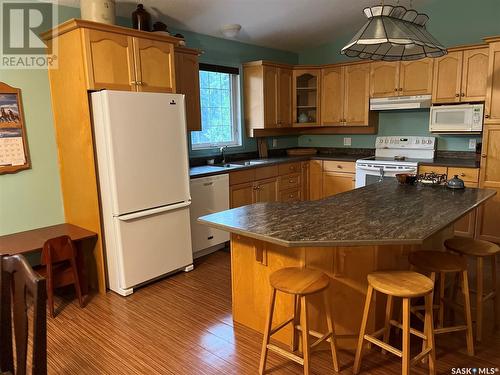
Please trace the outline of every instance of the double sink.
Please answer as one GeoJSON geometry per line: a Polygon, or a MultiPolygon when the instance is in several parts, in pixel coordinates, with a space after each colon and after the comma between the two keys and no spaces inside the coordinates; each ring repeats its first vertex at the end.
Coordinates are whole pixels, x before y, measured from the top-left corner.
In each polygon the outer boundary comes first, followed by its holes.
{"type": "Polygon", "coordinates": [[[265,164],[269,162],[265,160],[249,160],[247,161],[243,161],[235,162],[220,164],[215,164],[214,166],[226,168],[238,168],[246,166],[252,166],[256,165],[265,164]]]}

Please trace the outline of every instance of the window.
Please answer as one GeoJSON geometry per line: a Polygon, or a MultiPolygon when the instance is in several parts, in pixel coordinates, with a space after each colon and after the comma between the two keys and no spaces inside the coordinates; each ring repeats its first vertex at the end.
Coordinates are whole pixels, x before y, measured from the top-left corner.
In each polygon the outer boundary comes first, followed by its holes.
{"type": "Polygon", "coordinates": [[[200,64],[200,69],[199,73],[200,81],[201,118],[202,130],[191,132],[191,141],[193,149],[202,149],[226,146],[241,146],[241,138],[239,114],[239,73],[237,68],[231,68],[204,64],[200,64]]]}

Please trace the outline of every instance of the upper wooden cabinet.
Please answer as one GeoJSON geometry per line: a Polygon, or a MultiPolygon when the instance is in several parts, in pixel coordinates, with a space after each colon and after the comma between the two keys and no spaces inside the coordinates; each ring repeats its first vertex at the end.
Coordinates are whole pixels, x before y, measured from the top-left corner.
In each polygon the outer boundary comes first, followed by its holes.
{"type": "Polygon", "coordinates": [[[371,63],[370,70],[371,79],[370,92],[370,97],[387,97],[398,96],[399,78],[399,70],[400,64],[396,62],[389,62],[382,61],[371,63]]]}
{"type": "Polygon", "coordinates": [[[284,128],[292,126],[292,70],[286,66],[259,61],[250,63],[243,64],[243,84],[244,106],[244,114],[245,122],[249,136],[253,136],[254,129],[263,129],[284,128]]]}
{"type": "Polygon", "coordinates": [[[320,117],[320,111],[321,93],[320,89],[321,71],[320,69],[309,69],[293,69],[293,126],[315,126],[321,124],[320,117]]]}
{"type": "Polygon", "coordinates": [[[186,118],[187,130],[190,131],[197,131],[201,130],[200,88],[199,79],[199,65],[198,61],[199,51],[183,47],[175,47],[175,66],[176,92],[185,95],[186,118]]]}
{"type": "Polygon", "coordinates": [[[341,66],[330,67],[322,69],[322,80],[321,87],[322,95],[321,99],[322,117],[322,124],[329,126],[368,126],[370,121],[369,102],[370,72],[369,64],[363,63],[341,66]]]}
{"type": "Polygon", "coordinates": [[[421,60],[409,61],[401,61],[399,64],[399,83],[398,92],[400,96],[421,95],[429,95],[432,93],[433,71],[433,59],[427,58],[421,60]]]}
{"type": "Polygon", "coordinates": [[[174,63],[174,46],[171,42],[146,39],[114,32],[84,28],[83,33],[85,57],[85,63],[87,70],[87,88],[91,90],[110,89],[136,91],[165,92],[175,92],[174,63]]]}
{"type": "Polygon", "coordinates": [[[148,92],[162,92],[171,93],[175,92],[174,44],[160,41],[141,38],[133,38],[135,64],[137,84],[137,91],[148,92]]]}
{"type": "Polygon", "coordinates": [[[484,101],[486,92],[486,83],[488,64],[488,48],[482,47],[465,50],[451,51],[446,55],[435,60],[434,67],[434,74],[432,96],[433,103],[449,103],[475,101],[484,101]]]}
{"type": "Polygon", "coordinates": [[[485,123],[493,123],[500,124],[500,40],[496,39],[496,41],[489,44],[489,52],[488,77],[486,94],[485,113],[485,123]]]}
{"type": "Polygon", "coordinates": [[[133,37],[121,34],[98,30],[88,29],[83,29],[84,43],[85,63],[87,70],[87,88],[95,90],[106,89],[135,91],[137,87],[135,83],[137,81],[134,60],[134,54],[133,37]]]}
{"type": "Polygon", "coordinates": [[[433,68],[433,63],[432,59],[423,59],[412,61],[390,62],[381,61],[372,63],[370,69],[371,82],[370,83],[370,97],[386,97],[431,94],[432,90],[433,68]]]}
{"type": "Polygon", "coordinates": [[[369,100],[370,70],[368,64],[354,64],[345,67],[344,107],[344,124],[352,126],[369,126],[369,100]]]}
{"type": "Polygon", "coordinates": [[[323,125],[332,126],[343,125],[344,105],[344,85],[345,87],[344,67],[340,66],[328,68],[322,69],[321,76],[322,95],[321,96],[322,120],[323,125]]]}

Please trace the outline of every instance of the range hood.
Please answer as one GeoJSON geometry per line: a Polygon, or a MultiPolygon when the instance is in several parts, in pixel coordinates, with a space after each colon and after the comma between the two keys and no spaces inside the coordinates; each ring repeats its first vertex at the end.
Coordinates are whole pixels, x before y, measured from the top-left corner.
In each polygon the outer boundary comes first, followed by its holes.
{"type": "Polygon", "coordinates": [[[374,98],[370,99],[370,110],[376,111],[387,110],[417,109],[426,108],[431,108],[431,95],[417,95],[415,96],[403,96],[383,98],[374,98]]]}

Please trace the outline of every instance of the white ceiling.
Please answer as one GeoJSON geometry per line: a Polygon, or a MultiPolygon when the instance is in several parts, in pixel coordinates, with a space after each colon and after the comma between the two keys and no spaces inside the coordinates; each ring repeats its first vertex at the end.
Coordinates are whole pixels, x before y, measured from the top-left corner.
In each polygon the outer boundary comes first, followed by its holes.
{"type": "MultiPolygon", "coordinates": [[[[186,30],[222,38],[221,27],[226,24],[241,24],[242,28],[236,40],[252,44],[296,52],[334,40],[337,36],[355,32],[366,20],[362,10],[367,6],[380,4],[380,0],[145,0],[141,2],[152,15],[154,21],[161,18],[169,27],[186,30]]],[[[130,17],[131,12],[135,9],[137,2],[133,3],[121,0],[116,0],[117,15],[130,17]]],[[[79,0],[60,0],[59,3],[74,6],[79,6],[79,0]]],[[[431,0],[415,0],[413,5],[418,8],[431,0]]],[[[401,5],[409,7],[409,0],[401,0],[401,5]]]]}

